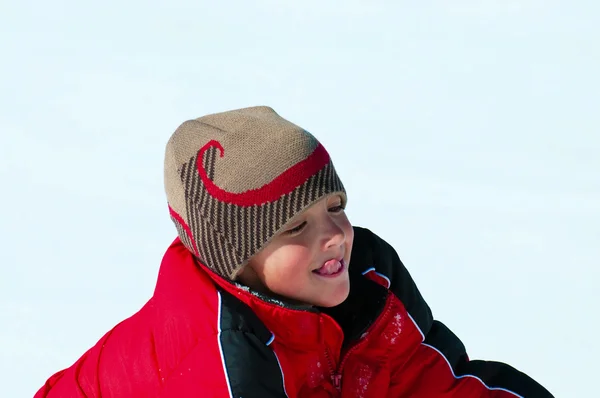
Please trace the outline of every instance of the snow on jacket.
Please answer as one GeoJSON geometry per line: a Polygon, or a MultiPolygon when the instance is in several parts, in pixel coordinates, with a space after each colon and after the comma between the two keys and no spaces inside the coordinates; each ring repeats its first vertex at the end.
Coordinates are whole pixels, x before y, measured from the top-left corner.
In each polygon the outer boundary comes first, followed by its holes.
{"type": "Polygon", "coordinates": [[[34,398],[199,397],[274,398],[335,397],[372,398],[389,397],[465,398],[474,397],[505,398],[553,397],[549,392],[529,377],[506,364],[493,362],[469,360],[462,342],[446,327],[432,318],[431,312],[393,248],[370,231],[355,226],[355,238],[350,267],[351,289],[349,298],[336,308],[324,309],[290,305],[260,296],[219,277],[197,262],[178,239],[167,250],[162,263],[154,295],[139,312],[117,325],[70,367],[53,375],[37,393],[34,398]]]}

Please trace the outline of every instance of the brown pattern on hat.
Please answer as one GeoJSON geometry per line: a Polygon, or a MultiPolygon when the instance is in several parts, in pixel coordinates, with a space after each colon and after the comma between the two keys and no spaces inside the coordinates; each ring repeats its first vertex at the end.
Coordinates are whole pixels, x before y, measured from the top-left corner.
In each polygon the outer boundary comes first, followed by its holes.
{"type": "Polygon", "coordinates": [[[282,118],[269,108],[257,107],[211,115],[182,124],[169,141],[165,158],[165,184],[172,217],[182,241],[201,261],[221,275],[231,278],[295,215],[324,196],[338,192],[346,201],[344,188],[326,151],[311,134],[282,118]]]}

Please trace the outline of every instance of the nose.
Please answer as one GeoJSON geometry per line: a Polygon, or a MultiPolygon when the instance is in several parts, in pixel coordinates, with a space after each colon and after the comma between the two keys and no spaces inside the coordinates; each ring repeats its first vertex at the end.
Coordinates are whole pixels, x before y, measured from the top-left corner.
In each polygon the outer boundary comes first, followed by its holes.
{"type": "Polygon", "coordinates": [[[323,227],[324,228],[323,241],[323,246],[325,250],[341,246],[345,241],[346,237],[343,228],[333,219],[329,219],[323,227]]]}

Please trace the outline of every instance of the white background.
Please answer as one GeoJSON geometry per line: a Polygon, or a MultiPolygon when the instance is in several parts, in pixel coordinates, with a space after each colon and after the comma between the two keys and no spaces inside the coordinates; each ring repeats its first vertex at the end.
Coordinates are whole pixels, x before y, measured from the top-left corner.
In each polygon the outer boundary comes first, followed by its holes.
{"type": "Polygon", "coordinates": [[[2,397],[31,397],[52,373],[70,365],[116,323],[138,310],[152,293],[161,257],[176,233],[168,215],[162,180],[164,144],[180,122],[209,113],[264,104],[315,134],[326,145],[349,192],[348,215],[355,224],[368,227],[395,246],[435,314],[463,340],[471,357],[504,361],[532,376],[559,397],[594,397],[597,377],[600,234],[600,32],[598,3],[590,1],[493,0],[417,1],[171,1],[81,2],[5,1],[0,4],[0,239],[0,373],[2,397]]]}

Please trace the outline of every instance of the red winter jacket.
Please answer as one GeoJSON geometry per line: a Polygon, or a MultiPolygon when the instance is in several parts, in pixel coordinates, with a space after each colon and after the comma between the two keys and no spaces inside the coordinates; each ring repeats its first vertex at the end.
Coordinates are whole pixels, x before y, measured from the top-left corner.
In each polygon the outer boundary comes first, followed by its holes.
{"type": "Polygon", "coordinates": [[[553,397],[550,393],[526,375],[505,364],[480,361],[470,361],[460,340],[440,322],[434,321],[430,311],[393,248],[368,230],[356,228],[350,268],[351,292],[347,300],[337,307],[329,309],[293,306],[262,297],[215,275],[197,262],[178,239],[168,248],[162,263],[154,295],[138,313],[120,323],[105,335],[72,366],[53,375],[37,393],[34,398],[125,397],[223,397],[252,398],[351,397],[356,398],[409,397],[456,398],[482,397],[507,398],[553,397]]]}

